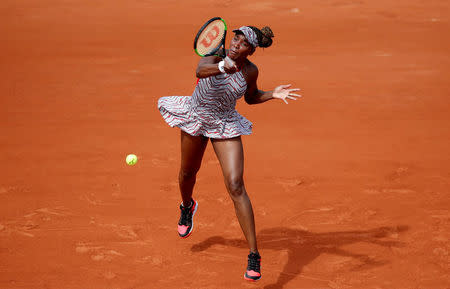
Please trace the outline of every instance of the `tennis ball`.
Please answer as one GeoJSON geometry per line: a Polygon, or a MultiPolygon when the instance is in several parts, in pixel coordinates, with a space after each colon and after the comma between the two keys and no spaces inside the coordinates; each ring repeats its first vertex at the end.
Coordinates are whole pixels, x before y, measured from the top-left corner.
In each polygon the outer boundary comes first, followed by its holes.
{"type": "Polygon", "coordinates": [[[137,156],[134,154],[130,154],[128,155],[127,155],[126,159],[126,163],[131,166],[136,164],[137,162],[137,156]]]}

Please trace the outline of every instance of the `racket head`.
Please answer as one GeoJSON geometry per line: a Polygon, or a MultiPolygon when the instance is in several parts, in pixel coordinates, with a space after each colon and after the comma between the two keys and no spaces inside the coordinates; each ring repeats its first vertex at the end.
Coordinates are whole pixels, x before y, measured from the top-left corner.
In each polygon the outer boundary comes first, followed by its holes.
{"type": "Polygon", "coordinates": [[[204,57],[213,55],[217,55],[221,47],[225,45],[225,39],[227,31],[227,26],[225,20],[220,17],[214,17],[209,20],[201,27],[196,36],[194,42],[194,49],[197,55],[204,57]]]}

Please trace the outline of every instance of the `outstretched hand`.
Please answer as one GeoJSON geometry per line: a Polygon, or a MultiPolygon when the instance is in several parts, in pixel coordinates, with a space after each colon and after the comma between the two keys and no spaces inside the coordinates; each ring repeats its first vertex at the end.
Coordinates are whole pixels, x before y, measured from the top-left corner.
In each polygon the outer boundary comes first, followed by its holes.
{"type": "Polygon", "coordinates": [[[295,88],[291,89],[288,87],[291,87],[291,84],[287,84],[289,85],[282,85],[278,86],[273,90],[272,95],[273,98],[282,99],[287,105],[288,103],[287,99],[293,100],[297,100],[301,95],[294,93],[293,92],[301,90],[299,88],[295,88]]]}

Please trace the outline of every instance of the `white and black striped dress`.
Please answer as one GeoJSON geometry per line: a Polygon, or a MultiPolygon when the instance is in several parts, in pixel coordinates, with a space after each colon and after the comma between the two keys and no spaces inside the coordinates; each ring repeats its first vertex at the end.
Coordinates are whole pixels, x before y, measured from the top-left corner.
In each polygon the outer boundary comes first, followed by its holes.
{"type": "Polygon", "coordinates": [[[202,135],[206,137],[223,139],[236,137],[242,135],[249,135],[252,131],[252,123],[235,110],[236,101],[244,95],[247,85],[241,70],[233,74],[228,74],[224,73],[206,78],[199,79],[192,96],[169,96],[161,97],[158,102],[158,107],[165,121],[172,127],[178,127],[191,135],[196,136],[202,135]]]}

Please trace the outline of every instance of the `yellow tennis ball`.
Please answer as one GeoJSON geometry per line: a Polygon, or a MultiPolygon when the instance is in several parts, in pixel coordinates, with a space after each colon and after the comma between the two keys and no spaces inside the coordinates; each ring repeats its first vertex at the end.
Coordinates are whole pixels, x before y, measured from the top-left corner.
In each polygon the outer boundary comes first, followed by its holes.
{"type": "Polygon", "coordinates": [[[126,163],[131,166],[136,164],[137,162],[137,156],[134,154],[130,154],[128,155],[127,155],[126,159],[126,163]]]}

